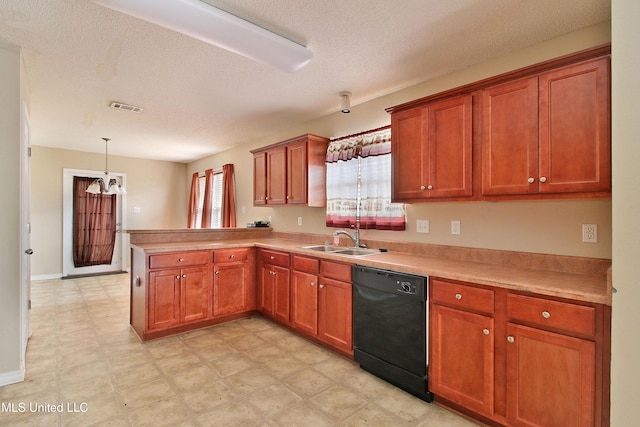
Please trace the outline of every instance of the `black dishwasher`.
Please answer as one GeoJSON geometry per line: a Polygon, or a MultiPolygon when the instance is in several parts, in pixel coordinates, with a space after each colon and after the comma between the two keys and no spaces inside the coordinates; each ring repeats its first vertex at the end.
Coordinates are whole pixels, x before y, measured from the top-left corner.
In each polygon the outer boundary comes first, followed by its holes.
{"type": "Polygon", "coordinates": [[[363,369],[428,402],[433,402],[433,396],[428,390],[427,365],[427,277],[362,266],[353,265],[353,315],[354,357],[363,369]]]}

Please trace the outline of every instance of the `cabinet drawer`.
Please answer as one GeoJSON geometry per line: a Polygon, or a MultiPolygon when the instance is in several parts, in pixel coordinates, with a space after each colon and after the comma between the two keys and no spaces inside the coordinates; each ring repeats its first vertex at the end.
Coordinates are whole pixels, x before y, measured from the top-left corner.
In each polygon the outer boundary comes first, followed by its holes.
{"type": "Polygon", "coordinates": [[[296,255],[292,255],[292,269],[294,270],[316,274],[319,272],[319,260],[317,259],[296,255]]]}
{"type": "Polygon", "coordinates": [[[263,250],[261,253],[261,259],[263,263],[268,264],[275,265],[288,268],[289,266],[289,254],[285,253],[268,250],[263,250]]]}
{"type": "Polygon", "coordinates": [[[337,263],[323,260],[320,264],[320,274],[325,277],[330,278],[341,281],[351,283],[352,281],[352,266],[348,264],[337,263]]]}
{"type": "Polygon", "coordinates": [[[247,256],[249,250],[245,248],[237,248],[233,249],[214,250],[213,259],[214,263],[235,262],[242,262],[247,260],[247,256]]]}
{"type": "Polygon", "coordinates": [[[430,283],[431,289],[431,301],[434,303],[440,303],[456,307],[473,311],[477,311],[490,314],[494,312],[494,291],[454,282],[450,282],[438,279],[431,279],[430,283]]]}
{"type": "Polygon", "coordinates": [[[555,328],[559,328],[568,331],[590,335],[595,335],[595,323],[596,311],[594,307],[562,302],[554,301],[541,298],[510,294],[509,293],[507,303],[507,312],[510,319],[533,323],[542,327],[555,328]]]}
{"type": "Polygon", "coordinates": [[[149,257],[149,269],[161,268],[182,267],[192,265],[203,265],[208,263],[210,255],[210,252],[206,251],[195,251],[191,252],[172,253],[151,255],[149,257]]]}

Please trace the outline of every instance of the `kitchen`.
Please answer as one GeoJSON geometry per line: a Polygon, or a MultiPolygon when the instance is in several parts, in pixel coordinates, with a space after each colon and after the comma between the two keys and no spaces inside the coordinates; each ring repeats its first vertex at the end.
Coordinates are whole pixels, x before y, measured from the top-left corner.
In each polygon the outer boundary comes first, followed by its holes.
{"type": "MultiPolygon", "coordinates": [[[[172,228],[183,221],[185,216],[187,177],[194,171],[233,162],[238,170],[250,170],[248,151],[291,136],[309,132],[329,136],[338,136],[387,124],[389,119],[385,108],[492,74],[608,42],[610,29],[601,27],[588,30],[513,53],[501,60],[483,64],[353,107],[349,122],[338,114],[284,130],[279,133],[253,141],[245,147],[228,151],[212,158],[194,162],[185,167],[139,160],[114,158],[113,169],[128,172],[129,188],[128,208],[141,207],[143,215],[138,216],[130,211],[128,229],[172,228]],[[167,198],[175,201],[175,212],[168,206],[168,216],[156,216],[155,200],[147,190],[149,185],[165,186],[173,189],[167,198]],[[154,180],[142,181],[143,175],[153,176],[154,180]]],[[[611,204],[605,200],[575,200],[571,201],[457,203],[417,204],[408,206],[408,230],[399,237],[381,232],[363,232],[364,238],[385,240],[420,241],[425,237],[414,232],[415,219],[430,219],[431,225],[428,243],[599,258],[611,258],[611,204]],[[576,242],[580,223],[599,223],[599,243],[595,245],[576,242]],[[448,225],[453,218],[462,221],[462,234],[454,237],[449,234],[448,225]]],[[[59,235],[60,213],[59,183],[50,177],[57,177],[68,152],[38,146],[34,147],[33,168],[33,192],[42,196],[33,200],[34,246],[42,249],[34,255],[34,275],[56,274],[59,268],[55,257],[59,250],[56,240],[41,232],[45,229],[59,235]]],[[[246,206],[247,212],[239,211],[238,224],[271,217],[276,231],[295,232],[324,227],[324,210],[309,208],[265,208],[255,209],[251,207],[251,175],[237,173],[238,207],[246,206]],[[298,226],[298,217],[303,217],[303,226],[298,226]]],[[[75,167],[101,169],[103,157],[73,151],[75,167]]],[[[628,404],[624,410],[634,410],[628,404]]]]}

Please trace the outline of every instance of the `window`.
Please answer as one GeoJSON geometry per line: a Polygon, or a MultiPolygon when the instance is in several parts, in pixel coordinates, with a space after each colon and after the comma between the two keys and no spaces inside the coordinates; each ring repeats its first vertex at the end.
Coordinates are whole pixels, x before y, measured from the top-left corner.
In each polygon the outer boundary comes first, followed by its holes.
{"type": "Polygon", "coordinates": [[[360,216],[360,229],[404,230],[406,222],[405,205],[401,203],[391,203],[391,135],[389,126],[381,129],[366,132],[357,135],[335,139],[330,143],[327,153],[327,205],[326,226],[331,227],[349,228],[355,226],[357,214],[360,216]]]}
{"type": "Polygon", "coordinates": [[[194,228],[218,228],[222,227],[223,176],[222,171],[213,172],[212,189],[213,189],[212,193],[210,225],[209,227],[203,227],[204,222],[203,219],[206,189],[206,175],[198,176],[198,188],[197,207],[194,228]]]}

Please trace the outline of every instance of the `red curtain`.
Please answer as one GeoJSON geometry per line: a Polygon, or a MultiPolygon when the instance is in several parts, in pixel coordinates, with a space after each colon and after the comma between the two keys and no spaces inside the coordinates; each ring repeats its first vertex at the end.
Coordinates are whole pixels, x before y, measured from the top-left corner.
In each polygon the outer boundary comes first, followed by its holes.
{"type": "Polygon", "coordinates": [[[212,207],[213,197],[213,182],[214,174],[213,169],[206,169],[205,172],[205,189],[201,228],[210,228],[211,226],[212,207]]]}
{"type": "Polygon", "coordinates": [[[190,194],[189,202],[188,221],[188,228],[196,228],[196,221],[197,217],[198,205],[200,195],[199,176],[198,172],[195,172],[192,176],[192,180],[190,194]]]}
{"type": "Polygon", "coordinates": [[[116,233],[116,207],[117,200],[116,195],[94,194],[86,193],[86,189],[96,178],[74,177],[73,196],[74,209],[73,228],[73,251],[74,267],[80,267],[107,264],[111,264],[114,250],[116,233]]]}
{"type": "Polygon", "coordinates": [[[222,227],[236,227],[236,215],[235,196],[234,165],[232,164],[226,164],[222,166],[223,172],[223,181],[222,210],[222,218],[221,222],[222,227]]]}

